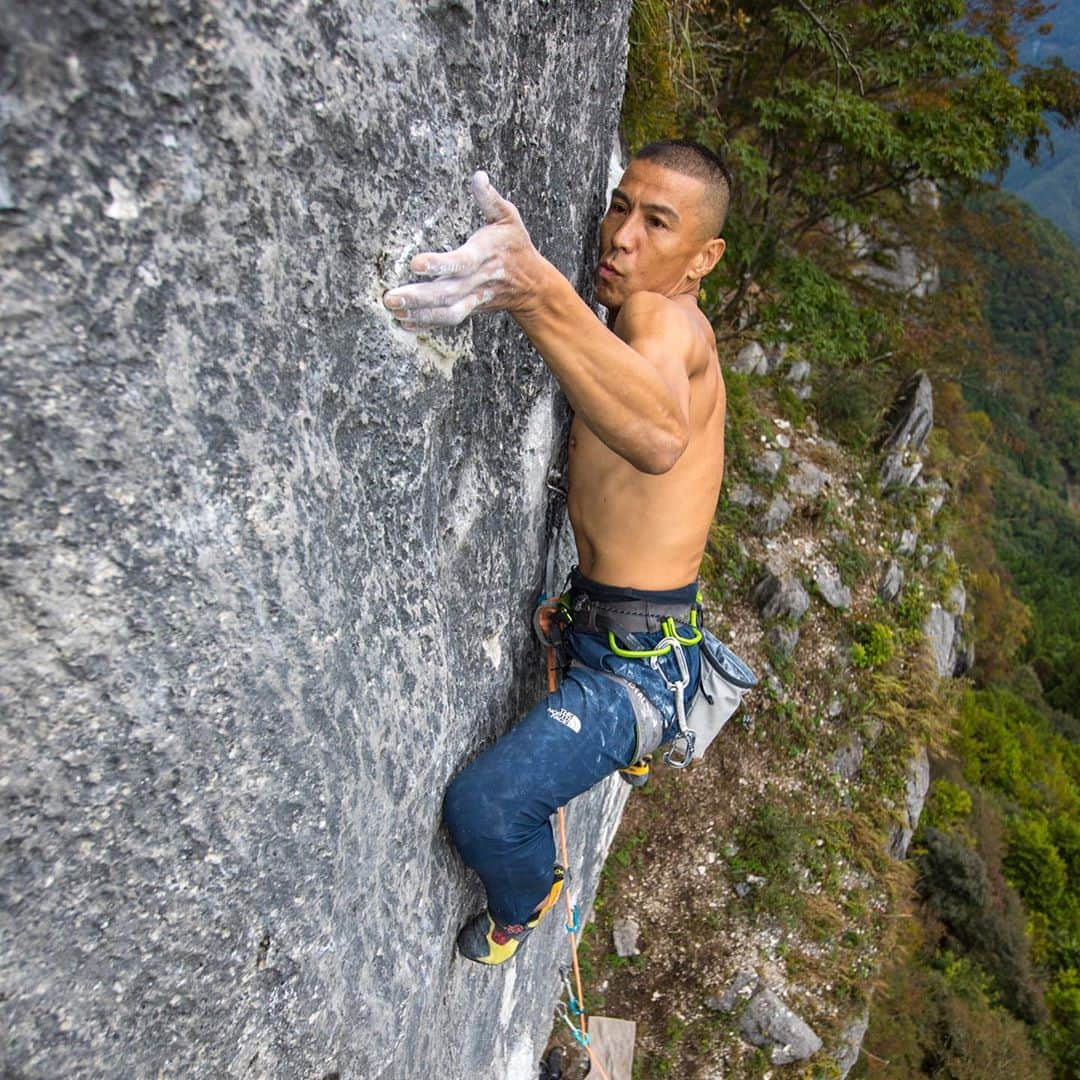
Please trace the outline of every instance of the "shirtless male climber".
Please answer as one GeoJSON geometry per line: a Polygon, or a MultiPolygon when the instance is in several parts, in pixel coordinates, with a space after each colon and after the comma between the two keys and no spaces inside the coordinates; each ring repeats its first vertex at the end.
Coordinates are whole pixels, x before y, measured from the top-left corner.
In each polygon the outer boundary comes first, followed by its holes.
{"type": "Polygon", "coordinates": [[[458,937],[458,949],[471,960],[494,965],[509,959],[561,892],[565,869],[556,864],[550,815],[614,771],[631,767],[659,745],[679,740],[675,690],[681,680],[693,695],[700,672],[697,577],[721,485],[724,460],[725,391],[711,325],[697,305],[699,285],[725,252],[721,233],[730,197],[730,177],[724,164],[705,147],[679,140],[649,145],[634,156],[621,179],[601,225],[595,297],[609,311],[606,327],[561,274],[534,247],[517,209],[498,194],[483,171],[474,175],[471,189],[488,222],[454,252],[417,254],[410,270],[433,280],[390,289],[383,300],[401,326],[412,331],[456,324],[476,312],[509,310],[557,379],[574,412],[569,437],[568,509],[580,561],[561,604],[569,619],[566,644],[573,661],[561,686],[453,779],[445,798],[444,817],[458,851],[487,887],[488,909],[468,922],[458,937]]]}

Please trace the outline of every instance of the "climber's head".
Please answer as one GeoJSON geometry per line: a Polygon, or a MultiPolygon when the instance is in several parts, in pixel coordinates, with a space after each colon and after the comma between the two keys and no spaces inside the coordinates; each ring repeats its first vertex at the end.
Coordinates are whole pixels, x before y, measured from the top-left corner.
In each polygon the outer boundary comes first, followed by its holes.
{"type": "Polygon", "coordinates": [[[647,145],[632,158],[616,189],[600,228],[600,256],[596,279],[597,300],[613,311],[632,293],[649,290],[670,296],[695,293],[702,278],[708,274],[724,252],[725,242],[720,236],[730,200],[731,180],[726,166],[716,155],[701,145],[679,139],[647,145]]]}

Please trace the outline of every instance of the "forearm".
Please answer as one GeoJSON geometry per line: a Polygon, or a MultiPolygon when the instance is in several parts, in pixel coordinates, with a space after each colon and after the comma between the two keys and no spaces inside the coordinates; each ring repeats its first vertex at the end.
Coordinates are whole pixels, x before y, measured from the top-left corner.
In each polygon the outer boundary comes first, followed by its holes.
{"type": "Polygon", "coordinates": [[[535,267],[530,267],[529,301],[511,312],[559,382],[574,411],[605,444],[640,470],[652,473],[667,471],[678,457],[685,443],[684,427],[669,388],[653,365],[603,324],[560,272],[539,254],[535,267]]]}

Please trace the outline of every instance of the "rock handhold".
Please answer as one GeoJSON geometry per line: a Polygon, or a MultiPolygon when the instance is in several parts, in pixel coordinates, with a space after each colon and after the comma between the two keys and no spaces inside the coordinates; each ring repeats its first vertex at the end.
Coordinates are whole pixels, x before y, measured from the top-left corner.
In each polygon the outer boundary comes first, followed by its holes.
{"type": "Polygon", "coordinates": [[[745,1038],[754,1045],[766,1049],[773,1065],[785,1065],[806,1059],[821,1049],[822,1041],[803,1019],[796,1014],[769,988],[761,988],[751,999],[740,1020],[740,1028],[745,1038]]]}
{"type": "Polygon", "coordinates": [[[754,586],[751,596],[765,619],[789,618],[796,621],[804,615],[810,604],[810,597],[794,574],[781,570],[774,570],[770,568],[754,586]]]}
{"type": "Polygon", "coordinates": [[[761,344],[755,341],[751,341],[742,347],[732,365],[733,370],[743,374],[766,375],[769,370],[769,358],[761,344]]]}
{"type": "Polygon", "coordinates": [[[891,602],[897,599],[904,585],[904,573],[897,560],[891,560],[883,572],[877,589],[878,597],[887,602],[891,602]]]}
{"type": "Polygon", "coordinates": [[[637,922],[630,918],[616,918],[613,922],[613,941],[616,954],[620,957],[632,957],[640,954],[637,944],[640,928],[637,922]]]}
{"type": "Polygon", "coordinates": [[[850,608],[852,600],[851,590],[843,584],[836,568],[830,563],[823,561],[817,564],[814,571],[814,583],[822,597],[831,606],[838,609],[846,609],[850,608]]]}
{"type": "Polygon", "coordinates": [[[925,372],[920,370],[915,373],[904,383],[886,417],[887,432],[878,446],[883,455],[880,474],[882,490],[888,492],[911,486],[922,471],[922,463],[920,455],[933,425],[933,398],[931,382],[925,372]]]}

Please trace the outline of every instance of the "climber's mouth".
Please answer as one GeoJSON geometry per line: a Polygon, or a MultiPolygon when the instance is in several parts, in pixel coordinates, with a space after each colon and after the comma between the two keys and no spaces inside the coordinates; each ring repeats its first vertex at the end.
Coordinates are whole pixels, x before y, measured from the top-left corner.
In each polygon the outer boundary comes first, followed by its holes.
{"type": "Polygon", "coordinates": [[[598,275],[604,280],[613,280],[623,275],[608,263],[604,262],[600,262],[598,266],[598,275]]]}

